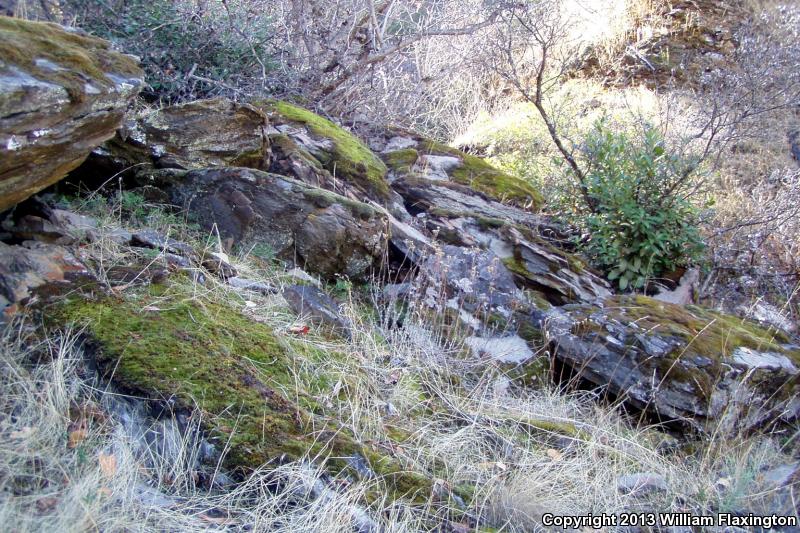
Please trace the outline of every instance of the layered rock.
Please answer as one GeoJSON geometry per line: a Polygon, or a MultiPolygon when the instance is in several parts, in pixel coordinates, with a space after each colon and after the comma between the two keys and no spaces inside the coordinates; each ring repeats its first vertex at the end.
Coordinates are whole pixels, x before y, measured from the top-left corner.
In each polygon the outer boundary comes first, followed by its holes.
{"type": "Polygon", "coordinates": [[[512,275],[495,255],[488,251],[452,246],[446,246],[427,259],[422,269],[422,274],[428,281],[427,297],[433,306],[449,305],[476,314],[487,316],[496,313],[508,319],[514,309],[520,306],[525,301],[522,292],[516,286],[512,275]],[[451,298],[457,299],[448,303],[451,298]]]}
{"type": "Polygon", "coordinates": [[[162,173],[158,178],[174,204],[182,207],[205,229],[218,231],[223,240],[238,246],[266,246],[278,257],[296,261],[309,271],[331,278],[338,274],[360,279],[367,277],[373,266],[377,266],[386,249],[388,234],[388,221],[382,212],[370,206],[287,177],[244,168],[221,168],[194,171],[162,173]]]}
{"type": "Polygon", "coordinates": [[[36,296],[46,294],[46,291],[58,290],[69,283],[90,278],[89,273],[84,265],[67,249],[61,246],[44,244],[39,242],[28,241],[20,246],[10,246],[0,241],[0,323],[5,321],[18,311],[20,305],[28,303],[36,296]]]}
{"type": "Polygon", "coordinates": [[[556,359],[569,367],[581,378],[624,400],[630,405],[668,420],[680,420],[700,429],[709,422],[724,419],[740,428],[754,427],[772,422],[795,420],[800,414],[800,347],[790,344],[790,339],[778,331],[765,329],[755,323],[695,306],[682,306],[661,302],[642,296],[617,296],[595,305],[575,305],[551,310],[544,322],[545,332],[554,345],[556,359]]]}
{"type": "Polygon", "coordinates": [[[393,185],[396,181],[409,180],[423,186],[436,186],[465,191],[456,185],[466,186],[470,191],[466,194],[472,196],[481,196],[487,199],[516,206],[535,213],[541,205],[542,197],[538,190],[526,181],[499,170],[480,158],[426,138],[412,132],[396,129],[386,133],[385,142],[378,146],[381,156],[390,170],[388,178],[393,185]]]}
{"type": "Polygon", "coordinates": [[[558,305],[571,302],[588,302],[611,295],[610,286],[578,256],[564,251],[545,239],[541,234],[558,237],[558,228],[545,219],[518,209],[472,196],[468,188],[464,187],[458,210],[453,210],[452,196],[448,195],[454,188],[421,187],[410,190],[405,182],[397,189],[415,207],[421,210],[410,224],[434,235],[441,241],[453,246],[483,249],[498,257],[506,268],[513,273],[519,287],[536,291],[549,301],[558,305]],[[428,201],[420,202],[417,192],[424,194],[428,201]],[[470,198],[475,200],[474,206],[469,206],[470,198]],[[442,196],[436,196],[440,191],[446,191],[442,196]]]}
{"type": "Polygon", "coordinates": [[[113,136],[122,123],[126,109],[143,85],[143,74],[134,58],[112,51],[108,42],[81,34],[57,25],[0,17],[0,211],[7,209],[42,189],[56,182],[83,162],[92,149],[113,136]]]}
{"type": "Polygon", "coordinates": [[[561,228],[546,217],[534,213],[541,202],[541,194],[525,181],[498,170],[479,158],[406,131],[390,130],[376,148],[381,149],[381,156],[389,168],[389,178],[392,188],[400,194],[413,219],[407,223],[436,236],[439,240],[452,246],[481,249],[498,258],[513,275],[520,288],[533,290],[552,303],[588,302],[611,295],[610,287],[577,256],[564,252],[544,238],[557,242],[565,239],[561,228]]]}
{"type": "Polygon", "coordinates": [[[608,283],[597,274],[577,255],[566,253],[528,231],[507,227],[496,233],[507,247],[497,246],[497,252],[505,264],[515,275],[521,286],[541,292],[550,302],[561,304],[577,301],[589,302],[611,296],[611,289],[608,283]]]}
{"type": "Polygon", "coordinates": [[[152,168],[174,168],[191,170],[219,166],[237,166],[266,170],[269,166],[269,142],[267,133],[268,121],[264,113],[250,105],[218,98],[190,102],[149,111],[129,120],[113,139],[93,151],[88,163],[99,168],[104,175],[110,175],[127,170],[140,171],[152,168]]]}

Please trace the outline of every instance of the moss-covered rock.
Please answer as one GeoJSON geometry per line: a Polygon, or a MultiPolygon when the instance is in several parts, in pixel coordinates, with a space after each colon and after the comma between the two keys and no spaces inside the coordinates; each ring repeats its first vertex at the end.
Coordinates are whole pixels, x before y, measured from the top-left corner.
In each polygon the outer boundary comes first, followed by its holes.
{"type": "Polygon", "coordinates": [[[455,156],[461,159],[461,165],[453,169],[449,174],[452,180],[458,183],[469,186],[491,198],[531,210],[536,211],[541,207],[543,200],[541,193],[531,184],[496,168],[481,158],[433,141],[422,142],[421,151],[426,154],[455,156]]]}
{"type": "Polygon", "coordinates": [[[556,346],[556,358],[571,367],[583,378],[626,400],[629,404],[670,420],[680,419],[699,427],[726,414],[746,428],[766,423],[797,419],[800,413],[795,400],[800,391],[800,349],[782,332],[763,328],[758,324],[697,306],[683,306],[662,302],[643,296],[615,296],[598,305],[575,305],[551,311],[544,327],[556,346]]]}
{"type": "Polygon", "coordinates": [[[265,111],[274,125],[314,157],[336,178],[362,191],[377,200],[386,200],[389,195],[389,186],[386,180],[387,167],[368,147],[355,136],[336,124],[306,109],[279,100],[253,101],[255,106],[265,111]],[[292,126],[302,128],[305,132],[292,130],[292,126]]]}
{"type": "Polygon", "coordinates": [[[305,150],[300,147],[290,136],[283,134],[274,134],[269,137],[271,142],[271,146],[274,155],[281,154],[277,157],[291,159],[298,158],[315,169],[319,170],[323,169],[322,164],[315,158],[305,150]]]}
{"type": "Polygon", "coordinates": [[[383,156],[383,160],[389,169],[392,171],[402,175],[410,173],[420,157],[418,151],[412,148],[408,148],[387,153],[383,156]]]}
{"type": "Polygon", "coordinates": [[[331,474],[358,475],[352,467],[353,461],[364,461],[372,471],[385,480],[392,496],[422,501],[430,495],[431,480],[405,470],[393,459],[375,449],[358,442],[340,425],[326,418],[315,398],[328,393],[331,384],[324,372],[304,373],[285,341],[267,326],[245,317],[236,308],[224,303],[199,300],[188,285],[174,284],[141,288],[136,292],[128,292],[125,299],[104,295],[89,299],[86,294],[70,294],[50,315],[52,321],[81,323],[96,350],[96,359],[101,373],[124,390],[155,400],[165,401],[180,409],[199,409],[207,429],[222,448],[227,443],[229,450],[224,462],[228,468],[245,473],[265,464],[308,458],[322,462],[331,474]]]}
{"type": "Polygon", "coordinates": [[[589,302],[612,295],[610,286],[577,255],[560,249],[540,236],[539,232],[558,235],[557,231],[551,231],[552,224],[536,215],[519,216],[522,210],[509,206],[485,203],[464,193],[462,185],[432,181],[417,178],[392,184],[414,208],[422,208],[427,216],[423,219],[428,230],[436,233],[439,240],[448,244],[463,247],[489,248],[513,275],[517,286],[541,293],[553,304],[558,305],[575,302],[589,302]],[[470,199],[475,201],[469,206],[470,199]]]}
{"type": "Polygon", "coordinates": [[[464,186],[492,200],[516,206],[534,212],[539,209],[543,201],[542,195],[536,188],[526,181],[495,168],[483,159],[410,132],[397,130],[388,142],[387,147],[380,155],[397,179],[420,177],[434,181],[450,181],[464,186]]]}
{"type": "Polygon", "coordinates": [[[122,123],[127,106],[135,98],[143,84],[143,73],[132,57],[112,51],[109,42],[70,31],[58,25],[0,17],[0,211],[4,210],[62,178],[81,163],[94,148],[113,136],[122,123]]]}

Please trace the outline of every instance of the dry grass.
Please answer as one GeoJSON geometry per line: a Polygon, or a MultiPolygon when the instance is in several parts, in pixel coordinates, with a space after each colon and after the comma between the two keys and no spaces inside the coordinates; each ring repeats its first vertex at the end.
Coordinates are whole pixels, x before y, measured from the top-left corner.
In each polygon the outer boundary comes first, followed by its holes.
{"type": "MultiPolygon", "coordinates": [[[[333,392],[317,399],[359,439],[387,445],[408,468],[434,479],[436,487],[456,488],[466,501],[451,500],[448,505],[413,506],[387,500],[365,505],[363,496],[381,480],[355,482],[334,488],[310,459],[277,468],[264,468],[235,483],[219,468],[218,450],[210,462],[198,416],[152,418],[136,399],[121,397],[98,383],[85,364],[79,331],[66,329],[41,339],[36,324],[19,321],[7,328],[0,344],[0,486],[0,523],[11,524],[14,531],[204,531],[209,529],[291,531],[345,531],[357,526],[382,528],[387,531],[433,531],[447,517],[508,532],[538,530],[542,512],[573,514],[634,510],[646,505],[664,510],[740,509],[766,498],[757,474],[768,466],[790,461],[789,450],[772,437],[716,435],[695,444],[696,450],[676,448],[673,438],[629,419],[614,405],[600,404],[592,393],[509,386],[502,368],[472,355],[462,337],[423,309],[407,314],[403,327],[395,327],[389,310],[396,307],[364,290],[351,290],[346,297],[341,310],[354,326],[350,339],[328,336],[316,329],[285,343],[297,363],[298,375],[320,371],[334,378],[333,392]],[[644,472],[663,475],[669,489],[643,498],[616,491],[620,476],[644,472]],[[310,360],[309,352],[348,354],[319,362],[310,360]]],[[[287,336],[289,328],[307,321],[290,313],[281,296],[241,293],[209,276],[206,285],[195,283],[192,298],[243,302],[241,311],[287,336]]],[[[241,275],[279,286],[289,281],[283,271],[245,253],[232,259],[241,275]]],[[[102,239],[83,251],[107,265],[128,262],[131,252],[102,239]]],[[[104,221],[103,232],[109,232],[122,220],[117,214],[104,221]]]]}

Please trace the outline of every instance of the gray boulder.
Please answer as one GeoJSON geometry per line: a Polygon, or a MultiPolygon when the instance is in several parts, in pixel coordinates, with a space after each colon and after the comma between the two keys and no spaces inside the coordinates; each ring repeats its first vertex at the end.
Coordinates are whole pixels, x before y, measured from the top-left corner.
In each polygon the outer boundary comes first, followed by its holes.
{"type": "Polygon", "coordinates": [[[337,274],[356,279],[366,279],[378,264],[386,249],[389,232],[388,222],[383,213],[370,206],[286,177],[243,168],[220,168],[185,172],[166,172],[165,187],[173,203],[186,209],[201,226],[208,230],[216,229],[223,239],[245,247],[257,244],[268,247],[279,257],[296,262],[309,271],[333,279],[337,274]]]}
{"type": "Polygon", "coordinates": [[[94,241],[98,235],[98,221],[93,218],[65,210],[53,208],[33,197],[7,213],[0,223],[0,227],[10,240],[19,241],[33,240],[48,243],[66,245],[94,241]]]}
{"type": "Polygon", "coordinates": [[[315,286],[309,285],[289,285],[283,289],[282,296],[296,315],[307,318],[316,325],[327,329],[339,335],[349,335],[351,327],[347,320],[340,315],[338,306],[334,300],[315,286]]]}

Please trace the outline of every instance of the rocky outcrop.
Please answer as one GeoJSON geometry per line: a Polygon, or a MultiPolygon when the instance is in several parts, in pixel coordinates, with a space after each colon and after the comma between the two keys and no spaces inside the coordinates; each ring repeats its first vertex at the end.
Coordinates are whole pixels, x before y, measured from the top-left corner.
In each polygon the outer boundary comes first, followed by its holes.
{"type": "Polygon", "coordinates": [[[392,186],[403,198],[409,213],[416,215],[424,212],[434,216],[445,218],[456,218],[464,215],[487,220],[501,220],[529,226],[535,226],[546,222],[543,218],[526,211],[502,203],[476,191],[467,185],[454,182],[432,180],[412,175],[393,181],[392,186]]]}
{"type": "Polygon", "coordinates": [[[151,168],[174,168],[191,170],[219,166],[237,166],[266,170],[269,166],[269,142],[267,134],[268,121],[265,115],[255,107],[220,98],[185,103],[149,111],[127,121],[114,138],[94,150],[88,161],[94,173],[98,170],[104,175],[112,175],[126,170],[139,171],[151,168]]]}
{"type": "Polygon", "coordinates": [[[111,50],[108,42],[81,34],[57,25],[0,17],[0,211],[7,209],[42,189],[56,182],[83,162],[92,149],[113,136],[123,121],[126,109],[138,93],[143,84],[143,73],[133,58],[111,50]]]}
{"type": "Polygon", "coordinates": [[[546,218],[484,197],[466,186],[449,183],[444,185],[417,178],[395,181],[392,186],[400,193],[416,216],[410,223],[428,233],[435,234],[438,240],[453,246],[478,248],[486,250],[500,259],[507,269],[513,273],[519,287],[536,291],[549,301],[557,305],[573,302],[588,302],[611,295],[610,286],[578,256],[564,251],[547,240],[543,234],[557,242],[562,238],[560,228],[546,218]]]}
{"type": "MultiPolygon", "coordinates": [[[[534,212],[542,200],[539,192],[527,182],[500,171],[479,158],[402,130],[388,130],[371,138],[386,164],[350,132],[307,110],[281,101],[261,101],[250,105],[215,99],[169,107],[138,118],[124,133],[94,152],[93,161],[110,166],[102,175],[139,166],[136,182],[144,193],[162,192],[149,177],[160,169],[193,169],[236,165],[269,169],[274,173],[293,177],[314,189],[330,191],[359,204],[364,200],[389,221],[389,238],[397,261],[422,266],[434,252],[434,241],[462,248],[476,248],[498,258],[512,273],[520,288],[535,291],[551,303],[586,302],[610,295],[609,287],[577,257],[565,252],[552,243],[565,240],[561,226],[534,212]]],[[[217,222],[224,234],[238,244],[248,240],[242,227],[235,228],[237,217],[219,216],[221,211],[205,224],[217,222]]],[[[287,232],[274,235],[264,226],[259,231],[265,244],[289,258],[287,232]]],[[[331,256],[319,238],[300,252],[303,262],[312,256],[331,256]]],[[[214,200],[217,207],[227,202],[242,214],[251,200],[236,202],[232,197],[214,200]]],[[[337,273],[333,265],[308,267],[329,277],[337,273]]],[[[188,199],[193,193],[183,186],[180,201],[188,199]]],[[[354,268],[349,268],[342,272],[350,276],[354,268]]],[[[284,221],[272,222],[270,228],[284,221]]]]}
{"type": "Polygon", "coordinates": [[[314,184],[347,196],[354,197],[350,192],[355,191],[381,203],[389,199],[391,194],[386,178],[387,169],[383,162],[365,145],[356,137],[341,127],[326,119],[305,109],[282,101],[271,100],[252,103],[268,115],[271,125],[272,141],[276,146],[277,170],[291,171],[297,178],[307,182],[311,179],[318,180],[314,184]]]}
{"type": "Polygon", "coordinates": [[[266,246],[278,257],[298,262],[309,271],[331,278],[338,274],[357,279],[366,277],[379,262],[386,249],[389,229],[387,220],[382,212],[370,206],[286,177],[243,168],[222,168],[186,172],[182,171],[162,173],[154,177],[167,191],[173,203],[183,208],[205,229],[218,231],[222,239],[238,246],[266,246]]]}
{"type": "Polygon", "coordinates": [[[544,324],[546,335],[554,345],[556,359],[570,368],[581,378],[632,405],[666,420],[678,420],[700,429],[710,422],[723,420],[744,429],[774,422],[795,420],[800,414],[800,347],[790,344],[790,339],[778,331],[765,329],[755,323],[695,306],[682,306],[661,302],[642,296],[617,296],[595,305],[576,305],[550,310],[544,324]]]}
{"type": "MultiPolygon", "coordinates": [[[[393,184],[400,180],[421,181],[422,186],[435,184],[441,187],[464,191],[459,185],[466,187],[470,196],[480,196],[488,200],[513,205],[534,213],[541,206],[542,197],[538,190],[526,181],[499,170],[480,158],[407,131],[395,129],[387,132],[381,141],[375,140],[375,146],[389,169],[388,180],[393,184]]],[[[439,202],[438,207],[447,208],[439,202]]]]}
{"type": "MultiPolygon", "coordinates": [[[[376,146],[388,167],[391,186],[402,198],[407,210],[414,218],[405,223],[435,236],[438,240],[452,246],[481,249],[500,260],[516,281],[518,287],[535,291],[552,303],[588,302],[611,295],[610,287],[579,258],[560,249],[546,239],[556,242],[565,240],[561,227],[544,216],[535,213],[541,202],[541,194],[527,182],[498,170],[479,158],[403,130],[390,130],[376,146]]],[[[392,242],[400,248],[393,237],[392,242]]]]}

